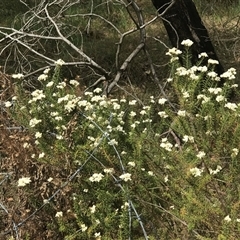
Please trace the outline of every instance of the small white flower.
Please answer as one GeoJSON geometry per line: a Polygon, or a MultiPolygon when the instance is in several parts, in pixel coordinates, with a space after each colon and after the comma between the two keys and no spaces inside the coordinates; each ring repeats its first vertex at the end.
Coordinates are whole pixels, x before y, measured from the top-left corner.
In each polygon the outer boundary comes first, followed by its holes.
{"type": "Polygon", "coordinates": [[[216,65],[220,63],[216,60],[212,59],[208,59],[208,64],[216,65]]]}
{"type": "Polygon", "coordinates": [[[189,75],[189,71],[184,67],[180,67],[176,69],[176,75],[181,76],[188,76],[189,75]]]}
{"type": "Polygon", "coordinates": [[[78,102],[78,105],[79,107],[83,107],[87,106],[88,102],[87,100],[82,100],[78,102]]]}
{"type": "Polygon", "coordinates": [[[34,127],[39,123],[43,121],[38,119],[34,118],[30,120],[29,125],[30,127],[34,127]]]}
{"type": "Polygon", "coordinates": [[[188,47],[192,46],[193,45],[193,41],[189,40],[191,39],[185,39],[187,40],[183,40],[181,43],[181,45],[188,47]]]}
{"type": "Polygon", "coordinates": [[[169,83],[173,81],[173,78],[167,78],[167,82],[169,83]]]}
{"type": "Polygon", "coordinates": [[[169,49],[167,53],[165,54],[171,56],[179,55],[183,52],[182,51],[174,47],[170,49],[169,49]]]}
{"type": "Polygon", "coordinates": [[[120,109],[121,108],[120,104],[114,102],[113,105],[113,109],[116,110],[120,109]]]}
{"type": "Polygon", "coordinates": [[[207,66],[199,66],[197,69],[198,71],[203,72],[207,72],[208,69],[207,66]]]}
{"type": "Polygon", "coordinates": [[[210,72],[209,73],[208,71],[207,76],[209,76],[209,77],[214,79],[214,78],[218,77],[218,74],[216,72],[212,71],[210,72]]]}
{"type": "Polygon", "coordinates": [[[98,219],[96,219],[95,222],[97,225],[100,224],[100,220],[98,219]]]}
{"type": "Polygon", "coordinates": [[[231,221],[231,219],[229,215],[227,215],[224,219],[224,221],[229,222],[231,221]]]}
{"type": "Polygon", "coordinates": [[[12,78],[17,79],[21,79],[25,76],[24,75],[19,73],[17,74],[12,74],[12,78]]]}
{"type": "Polygon", "coordinates": [[[60,82],[57,86],[58,89],[64,89],[66,87],[66,83],[64,82],[60,82]]]}
{"type": "Polygon", "coordinates": [[[129,115],[132,117],[136,116],[136,112],[132,111],[131,111],[129,115]]]}
{"type": "Polygon", "coordinates": [[[36,89],[38,90],[33,91],[31,94],[33,98],[32,101],[35,101],[40,100],[46,97],[43,92],[43,90],[36,89]]]}
{"type": "Polygon", "coordinates": [[[159,114],[158,115],[163,118],[167,118],[168,116],[165,111],[161,111],[157,113],[159,114]]]}
{"type": "Polygon", "coordinates": [[[137,101],[138,100],[131,100],[130,102],[129,100],[129,105],[136,105],[137,101]]]}
{"type": "Polygon", "coordinates": [[[118,145],[118,143],[115,139],[111,139],[108,143],[110,145],[118,145]]]}
{"type": "Polygon", "coordinates": [[[92,97],[93,95],[93,93],[88,91],[84,92],[85,97],[86,96],[88,96],[92,97]]]}
{"type": "Polygon", "coordinates": [[[172,152],[172,149],[173,145],[171,143],[167,142],[163,142],[160,144],[160,148],[161,147],[170,152],[171,150],[172,152]]]}
{"type": "Polygon", "coordinates": [[[186,91],[181,94],[183,94],[183,98],[189,98],[190,96],[190,94],[186,91]]]}
{"type": "Polygon", "coordinates": [[[45,74],[41,74],[40,76],[39,74],[38,81],[46,81],[46,80],[48,77],[49,76],[45,74]]]}
{"type": "MultiPolygon", "coordinates": [[[[203,104],[204,104],[210,101],[210,97],[208,97],[204,95],[202,95],[202,100],[203,98],[202,103],[203,104]]],[[[199,95],[198,94],[198,96],[199,96],[199,95]]]]}
{"type": "Polygon", "coordinates": [[[127,166],[128,165],[132,167],[135,167],[136,165],[136,163],[134,162],[128,162],[127,166]]]}
{"type": "Polygon", "coordinates": [[[43,71],[44,74],[48,74],[50,70],[50,68],[48,68],[43,71]]]}
{"type": "Polygon", "coordinates": [[[114,173],[114,169],[112,168],[107,168],[103,170],[105,173],[111,173],[109,174],[114,173]]]}
{"type": "Polygon", "coordinates": [[[129,208],[129,203],[127,202],[125,202],[124,205],[121,206],[121,209],[125,209],[129,208]]]}
{"type": "Polygon", "coordinates": [[[236,103],[229,103],[231,102],[227,103],[223,106],[233,111],[236,111],[237,107],[238,107],[236,103]]]}
{"type": "Polygon", "coordinates": [[[58,218],[63,217],[63,213],[64,212],[60,211],[56,213],[55,216],[56,217],[58,218]]]}
{"type": "Polygon", "coordinates": [[[91,213],[95,213],[96,211],[96,206],[94,205],[91,207],[89,207],[91,213]]]}
{"type": "Polygon", "coordinates": [[[95,238],[100,239],[101,239],[101,233],[99,232],[97,233],[95,233],[94,236],[95,238]]]}
{"type": "Polygon", "coordinates": [[[146,115],[148,113],[144,110],[141,110],[140,113],[140,115],[146,115]]]}
{"type": "Polygon", "coordinates": [[[73,99],[67,102],[65,106],[64,105],[64,109],[70,113],[71,112],[75,109],[77,104],[79,100],[80,99],[77,98],[73,99]]]}
{"type": "Polygon", "coordinates": [[[45,155],[45,153],[43,152],[41,153],[40,153],[38,158],[43,158],[45,155]]]}
{"type": "Polygon", "coordinates": [[[56,116],[54,119],[57,121],[61,121],[63,118],[60,116],[56,116]]]}
{"type": "Polygon", "coordinates": [[[239,149],[235,148],[233,148],[232,151],[233,152],[232,156],[237,156],[239,152],[239,149]]]}
{"type": "Polygon", "coordinates": [[[35,138],[41,138],[42,137],[42,133],[38,132],[35,133],[35,138]]]}
{"type": "Polygon", "coordinates": [[[218,102],[225,101],[227,99],[222,95],[218,95],[216,98],[217,103],[218,102]]]}
{"type": "Polygon", "coordinates": [[[51,87],[55,84],[53,83],[55,82],[51,81],[47,83],[46,87],[51,87]]]}
{"type": "Polygon", "coordinates": [[[30,183],[31,181],[30,177],[23,177],[19,179],[18,182],[18,187],[22,187],[30,183]]]}
{"type": "Polygon", "coordinates": [[[201,176],[201,175],[203,171],[203,169],[200,169],[196,167],[195,168],[191,168],[190,171],[191,174],[195,177],[201,176]]]}
{"type": "Polygon", "coordinates": [[[54,179],[51,177],[50,177],[46,180],[49,182],[50,182],[54,179]]]}
{"type": "Polygon", "coordinates": [[[203,151],[199,151],[197,155],[196,156],[200,159],[201,159],[206,156],[206,153],[203,151]]]}
{"type": "Polygon", "coordinates": [[[6,108],[8,108],[12,106],[12,102],[8,101],[6,102],[4,103],[6,104],[4,104],[6,108]]]}
{"type": "Polygon", "coordinates": [[[199,78],[200,77],[195,74],[190,74],[190,76],[189,77],[193,80],[198,80],[199,78]]]}
{"type": "Polygon", "coordinates": [[[198,57],[200,58],[205,57],[203,58],[208,57],[207,53],[206,52],[203,52],[199,54],[198,57]]]}
{"type": "Polygon", "coordinates": [[[193,143],[194,142],[194,138],[195,137],[191,136],[184,135],[182,140],[185,142],[189,142],[193,143]]]}
{"type": "Polygon", "coordinates": [[[84,224],[81,224],[80,227],[81,227],[81,231],[84,232],[86,231],[88,227],[84,224]]]}
{"type": "Polygon", "coordinates": [[[214,175],[221,171],[222,169],[222,168],[219,164],[216,169],[217,170],[212,170],[210,167],[209,172],[211,175],[214,175]]]}
{"type": "Polygon", "coordinates": [[[235,68],[231,68],[229,69],[228,70],[219,76],[222,78],[228,78],[230,80],[237,78],[235,77],[236,75],[236,69],[235,68]]]}
{"type": "Polygon", "coordinates": [[[222,89],[220,88],[208,88],[208,90],[211,94],[212,93],[216,95],[221,92],[222,92],[222,89]]]}
{"type": "Polygon", "coordinates": [[[88,179],[92,182],[100,182],[104,176],[103,174],[99,173],[95,173],[88,179]]]}
{"type": "Polygon", "coordinates": [[[152,171],[148,171],[149,176],[154,176],[154,173],[152,171]]]}
{"type": "Polygon", "coordinates": [[[165,98],[160,98],[158,101],[159,104],[161,105],[165,104],[166,101],[167,103],[167,99],[165,98]]]}
{"type": "Polygon", "coordinates": [[[23,144],[23,148],[29,148],[30,146],[30,144],[26,142],[23,144]]]}
{"type": "Polygon", "coordinates": [[[52,112],[49,114],[53,117],[58,116],[60,114],[57,112],[52,112]]]}
{"type": "Polygon", "coordinates": [[[61,66],[66,63],[61,59],[59,59],[54,63],[57,65],[61,66]]]}
{"type": "Polygon", "coordinates": [[[168,182],[169,180],[168,176],[167,174],[164,178],[164,182],[168,182]]]}
{"type": "Polygon", "coordinates": [[[105,99],[101,96],[97,95],[96,95],[91,98],[91,102],[99,102],[105,99]]]}
{"type": "Polygon", "coordinates": [[[179,116],[185,117],[186,115],[186,111],[184,110],[179,110],[177,113],[178,117],[179,116]]]}
{"type": "Polygon", "coordinates": [[[161,147],[170,152],[171,150],[172,152],[172,148],[173,146],[170,142],[169,143],[167,138],[162,138],[160,146],[161,147]]]}
{"type": "Polygon", "coordinates": [[[119,178],[126,182],[129,181],[131,181],[131,174],[130,173],[127,173],[120,175],[119,178]]]}
{"type": "Polygon", "coordinates": [[[75,86],[75,87],[79,85],[79,82],[75,80],[70,80],[69,83],[74,86],[75,86]]]}
{"type": "Polygon", "coordinates": [[[96,88],[96,90],[95,88],[93,92],[97,93],[101,93],[102,91],[102,89],[100,88],[96,88]]]}

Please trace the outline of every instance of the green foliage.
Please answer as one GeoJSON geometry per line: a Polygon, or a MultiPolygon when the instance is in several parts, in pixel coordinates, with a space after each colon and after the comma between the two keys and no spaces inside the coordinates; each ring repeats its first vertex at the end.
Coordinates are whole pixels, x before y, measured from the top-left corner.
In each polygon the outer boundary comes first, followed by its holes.
{"type": "MultiPolygon", "coordinates": [[[[187,55],[184,67],[179,66],[178,55],[182,53],[175,49],[170,49],[168,53],[171,57],[171,75],[167,82],[174,91],[173,97],[169,99],[150,96],[141,102],[127,96],[117,99],[101,96],[101,89],[83,92],[75,80],[64,80],[61,73],[63,61],[58,60],[54,70],[47,69],[38,78],[41,88],[27,94],[22,89],[21,79],[16,82],[18,96],[14,99],[13,116],[32,133],[40,153],[36,161],[42,161],[72,173],[65,186],[71,189],[69,193],[69,206],[60,206],[64,210],[56,215],[58,229],[65,239],[146,239],[145,233],[152,239],[237,239],[239,235],[239,217],[240,203],[238,194],[240,170],[239,161],[239,146],[240,134],[239,119],[240,113],[239,104],[227,101],[228,92],[234,90],[236,86],[232,81],[235,77],[235,69],[230,69],[219,77],[213,71],[216,61],[208,60],[209,66],[201,66],[201,58],[198,66],[189,66],[187,55]],[[220,77],[226,80],[223,87],[217,87],[220,77]]],[[[187,42],[186,50],[190,48],[191,42],[187,42]]]]}

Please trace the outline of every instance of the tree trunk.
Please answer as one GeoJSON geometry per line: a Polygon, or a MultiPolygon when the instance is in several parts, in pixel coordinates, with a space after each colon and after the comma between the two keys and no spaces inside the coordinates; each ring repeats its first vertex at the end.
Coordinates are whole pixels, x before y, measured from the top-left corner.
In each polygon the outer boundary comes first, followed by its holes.
{"type": "MultiPolygon", "coordinates": [[[[153,4],[160,14],[161,14],[163,22],[168,34],[170,40],[173,46],[183,50],[183,48],[180,43],[184,40],[189,39],[195,43],[191,46],[192,62],[193,66],[198,60],[198,55],[203,52],[206,52],[211,59],[219,60],[213,46],[209,36],[208,32],[201,19],[199,15],[195,5],[192,0],[152,0],[153,4]]],[[[223,67],[219,61],[219,64],[215,66],[215,70],[218,74],[222,74],[224,71],[223,67]]]]}

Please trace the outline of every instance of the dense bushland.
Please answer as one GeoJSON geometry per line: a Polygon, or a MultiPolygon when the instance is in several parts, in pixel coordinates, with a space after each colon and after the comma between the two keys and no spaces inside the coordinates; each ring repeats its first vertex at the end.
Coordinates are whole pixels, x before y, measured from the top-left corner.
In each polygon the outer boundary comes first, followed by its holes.
{"type": "MultiPolygon", "coordinates": [[[[1,179],[1,205],[0,226],[3,237],[7,239],[198,239],[237,239],[239,235],[239,141],[240,135],[239,120],[240,112],[238,100],[237,70],[231,66],[220,77],[212,70],[218,62],[202,53],[196,66],[192,66],[189,61],[192,43],[189,39],[181,43],[185,49],[184,53],[174,48],[168,48],[168,41],[156,33],[164,33],[153,13],[146,14],[154,10],[149,3],[141,15],[135,5],[125,5],[123,1],[82,1],[78,10],[74,4],[65,9],[64,1],[60,1],[59,10],[53,1],[47,12],[43,2],[31,11],[40,14],[32,16],[30,11],[25,13],[22,23],[16,20],[16,24],[23,27],[18,29],[0,28],[2,36],[1,44],[6,44],[3,53],[8,53],[3,70],[13,74],[1,74],[1,179]],[[143,14],[146,18],[147,28],[137,28],[143,14]],[[11,34],[21,34],[17,43],[10,39],[11,34]],[[138,47],[146,35],[145,48],[138,52],[138,47]],[[41,19],[47,20],[49,24],[41,26],[41,19]],[[219,88],[220,78],[226,83],[219,88]],[[183,58],[185,63],[179,64],[179,57],[183,58]],[[207,65],[202,65],[203,59],[208,59],[207,65]],[[235,100],[228,97],[235,92],[235,100]],[[114,83],[109,94],[106,90],[114,83]],[[58,28],[63,34],[58,35],[58,28]],[[34,31],[28,32],[27,27],[34,31]]],[[[232,44],[225,44],[226,48],[232,48],[232,44]]],[[[237,63],[237,55],[233,62],[237,63]]]]}

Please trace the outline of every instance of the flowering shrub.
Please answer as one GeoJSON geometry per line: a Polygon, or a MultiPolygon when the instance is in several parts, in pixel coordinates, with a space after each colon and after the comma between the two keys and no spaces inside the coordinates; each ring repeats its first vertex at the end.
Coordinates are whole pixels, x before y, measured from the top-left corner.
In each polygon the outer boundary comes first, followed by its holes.
{"type": "MultiPolygon", "coordinates": [[[[205,53],[200,54],[199,66],[190,66],[189,62],[180,67],[178,56],[183,53],[177,49],[170,49],[167,54],[171,57],[171,75],[166,81],[174,90],[174,94],[168,99],[164,97],[150,96],[141,102],[126,96],[120,99],[108,98],[101,94],[102,90],[98,87],[92,91],[82,92],[76,80],[65,81],[61,77],[62,60],[58,60],[54,69],[47,69],[38,78],[41,88],[24,94],[21,86],[24,76],[16,74],[18,91],[12,102],[6,104],[17,120],[31,132],[39,152],[36,161],[43,162],[71,173],[62,187],[68,186],[69,202],[68,211],[64,206],[55,213],[58,230],[67,239],[160,239],[174,239],[183,237],[189,239],[235,239],[239,236],[240,208],[238,195],[240,170],[238,153],[240,136],[239,119],[240,113],[239,104],[228,101],[228,93],[238,87],[232,81],[236,74],[235,69],[230,69],[219,77],[213,70],[217,61],[209,59],[208,66],[201,66],[201,59],[207,57],[205,53]],[[222,77],[226,80],[222,88],[217,85],[222,77]]],[[[28,181],[19,181],[19,187],[29,183],[30,178],[22,178],[28,181]]],[[[189,39],[182,43],[188,49],[192,44],[189,39]]],[[[50,199],[46,199],[43,204],[49,204],[50,199]]]]}

